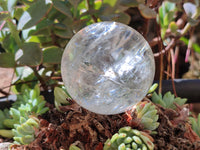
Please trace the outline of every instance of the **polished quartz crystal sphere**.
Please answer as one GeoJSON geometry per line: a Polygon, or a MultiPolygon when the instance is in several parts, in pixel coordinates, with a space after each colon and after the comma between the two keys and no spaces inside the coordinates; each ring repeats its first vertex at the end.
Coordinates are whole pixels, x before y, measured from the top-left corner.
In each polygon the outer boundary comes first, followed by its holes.
{"type": "Polygon", "coordinates": [[[100,22],[87,26],[74,35],[67,45],[63,54],[61,65],[62,78],[68,92],[75,101],[81,106],[93,112],[100,114],[116,114],[124,112],[145,97],[153,81],[155,70],[155,64],[152,51],[146,40],[134,29],[126,25],[115,22],[100,22]]]}

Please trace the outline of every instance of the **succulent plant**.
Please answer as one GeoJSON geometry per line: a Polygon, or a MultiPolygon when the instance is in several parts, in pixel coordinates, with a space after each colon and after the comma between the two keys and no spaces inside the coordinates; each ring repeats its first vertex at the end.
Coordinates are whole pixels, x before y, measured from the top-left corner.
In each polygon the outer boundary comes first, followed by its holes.
{"type": "Polygon", "coordinates": [[[80,148],[72,144],[71,146],[70,144],[69,150],[82,150],[80,148]]]}
{"type": "Polygon", "coordinates": [[[10,118],[9,109],[5,108],[4,110],[0,110],[0,129],[5,129],[6,127],[3,123],[3,122],[6,118],[10,118]]]}
{"type": "Polygon", "coordinates": [[[189,117],[189,120],[191,124],[193,131],[197,133],[196,134],[200,137],[200,115],[199,113],[197,118],[191,117],[189,117]]]}
{"type": "Polygon", "coordinates": [[[20,117],[20,121],[19,124],[14,124],[15,129],[12,129],[12,131],[14,135],[13,139],[14,139],[16,144],[23,144],[25,145],[31,143],[35,138],[34,136],[35,128],[39,128],[39,120],[35,117],[30,117],[29,119],[23,118],[25,117],[20,117]]]}
{"type": "Polygon", "coordinates": [[[159,122],[157,122],[159,117],[157,113],[157,109],[156,109],[154,104],[150,102],[146,101],[142,101],[138,103],[137,103],[133,109],[132,108],[132,112],[127,112],[128,118],[129,116],[128,122],[135,124],[139,124],[138,123],[143,127],[143,129],[152,131],[156,129],[159,125],[159,122]]]}
{"type": "Polygon", "coordinates": [[[43,96],[40,95],[40,90],[38,85],[37,85],[32,89],[22,86],[22,90],[21,93],[23,94],[18,95],[17,98],[16,102],[13,103],[11,108],[9,109],[11,110],[5,109],[4,111],[0,111],[0,126],[1,130],[0,131],[0,135],[4,136],[5,137],[13,137],[13,138],[17,144],[28,144],[34,140],[34,134],[35,130],[34,129],[39,127],[39,122],[37,118],[37,116],[45,113],[49,108],[44,106],[46,102],[43,97],[43,96]]]}
{"type": "Polygon", "coordinates": [[[153,139],[152,140],[151,136],[144,132],[136,130],[137,129],[132,129],[131,127],[127,126],[121,128],[118,133],[114,134],[111,139],[109,139],[105,142],[103,150],[138,150],[153,150],[154,148],[154,144],[152,143],[153,139]]]}
{"type": "Polygon", "coordinates": [[[157,89],[158,85],[157,83],[154,83],[150,88],[148,92],[148,94],[152,93],[157,89]]]}
{"type": "Polygon", "coordinates": [[[163,97],[160,93],[159,95],[155,92],[154,92],[151,98],[152,102],[158,104],[160,104],[162,107],[167,108],[176,109],[176,106],[173,104],[175,103],[181,106],[186,103],[187,99],[185,98],[176,97],[175,99],[175,97],[172,93],[171,95],[171,92],[167,92],[163,97]]]}
{"type": "Polygon", "coordinates": [[[62,88],[58,87],[55,87],[54,92],[55,99],[54,102],[55,106],[58,111],[63,112],[60,110],[60,106],[64,105],[63,104],[67,105],[68,104],[69,106],[70,103],[65,99],[71,99],[71,98],[67,92],[62,88]]]}
{"type": "Polygon", "coordinates": [[[48,107],[45,107],[46,100],[45,102],[44,97],[40,95],[40,90],[38,85],[36,85],[33,90],[28,88],[22,87],[22,93],[24,94],[18,95],[17,100],[12,106],[9,111],[10,115],[10,118],[6,119],[3,119],[3,125],[8,128],[13,128],[14,126],[14,124],[19,124],[20,122],[20,117],[24,117],[24,118],[28,119],[30,115],[34,114],[36,116],[43,114],[47,111],[48,111],[48,107]]]}

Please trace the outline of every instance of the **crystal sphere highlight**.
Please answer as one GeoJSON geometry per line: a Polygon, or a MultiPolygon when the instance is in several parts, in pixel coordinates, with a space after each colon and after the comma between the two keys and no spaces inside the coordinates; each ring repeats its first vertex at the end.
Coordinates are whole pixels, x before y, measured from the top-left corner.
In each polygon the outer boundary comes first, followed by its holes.
{"type": "Polygon", "coordinates": [[[144,98],[152,84],[155,72],[155,64],[152,51],[146,40],[142,36],[142,35],[132,28],[123,24],[115,22],[100,22],[87,26],[74,35],[67,45],[63,54],[61,65],[62,78],[68,92],[77,103],[83,107],[93,112],[100,114],[106,114],[106,115],[122,113],[144,98]]]}

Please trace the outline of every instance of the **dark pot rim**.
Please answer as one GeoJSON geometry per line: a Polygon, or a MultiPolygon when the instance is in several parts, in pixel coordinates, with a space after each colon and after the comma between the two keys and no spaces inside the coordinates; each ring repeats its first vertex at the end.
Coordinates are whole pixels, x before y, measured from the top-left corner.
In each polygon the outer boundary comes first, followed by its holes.
{"type": "MultiPolygon", "coordinates": [[[[176,79],[174,80],[176,91],[178,96],[182,98],[186,98],[188,99],[187,103],[196,103],[200,102],[200,79],[176,79]]],[[[0,109],[9,108],[14,101],[16,101],[17,97],[16,95],[10,95],[7,97],[0,97],[0,109]]],[[[163,80],[162,83],[162,94],[167,93],[165,92],[171,91],[171,93],[174,93],[172,84],[172,80],[163,80]]],[[[41,93],[45,98],[48,102],[53,103],[54,97],[53,91],[42,91],[41,93]]],[[[154,83],[158,83],[160,81],[154,81],[154,83]]]]}

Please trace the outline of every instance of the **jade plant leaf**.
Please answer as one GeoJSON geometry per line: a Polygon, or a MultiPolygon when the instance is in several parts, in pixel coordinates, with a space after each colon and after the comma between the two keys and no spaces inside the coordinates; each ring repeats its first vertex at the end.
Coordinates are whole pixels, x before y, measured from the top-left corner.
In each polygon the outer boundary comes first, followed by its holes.
{"type": "Polygon", "coordinates": [[[129,24],[129,23],[131,19],[131,17],[127,14],[123,12],[117,14],[118,16],[116,19],[115,17],[113,21],[115,21],[120,22],[125,24],[129,24]]]}
{"type": "Polygon", "coordinates": [[[8,11],[12,14],[14,9],[14,7],[17,2],[17,0],[8,0],[7,3],[7,7],[8,11]]]}
{"type": "Polygon", "coordinates": [[[183,6],[185,13],[186,13],[188,18],[187,19],[191,26],[194,26],[198,24],[200,22],[197,20],[192,18],[192,16],[194,16],[198,8],[195,4],[188,2],[186,4],[185,2],[183,6]]]}
{"type": "Polygon", "coordinates": [[[30,6],[27,10],[28,11],[25,11],[19,20],[18,26],[18,30],[26,29],[31,27],[33,26],[42,20],[42,19],[47,13],[51,7],[50,1],[46,0],[41,0],[36,2],[31,5],[30,6]]]}
{"type": "Polygon", "coordinates": [[[52,26],[54,22],[50,20],[43,20],[40,22],[35,26],[33,26],[33,27],[22,31],[23,38],[26,39],[30,36],[33,35],[43,35],[51,37],[50,36],[50,29],[52,26]]]}
{"type": "Polygon", "coordinates": [[[145,18],[149,19],[156,18],[157,13],[153,10],[147,6],[143,4],[139,4],[138,7],[142,16],[145,18]]]}
{"type": "Polygon", "coordinates": [[[103,2],[108,4],[112,7],[114,7],[117,3],[119,1],[115,0],[104,0],[103,2]]]}
{"type": "Polygon", "coordinates": [[[186,3],[184,3],[183,6],[184,9],[187,15],[187,16],[191,17],[196,11],[197,8],[195,4],[188,2],[186,3]]]}
{"type": "Polygon", "coordinates": [[[172,33],[176,33],[178,29],[178,28],[177,24],[173,21],[169,24],[169,27],[172,33]]]}
{"type": "Polygon", "coordinates": [[[67,0],[76,8],[77,8],[78,4],[83,0],[67,0]]]}
{"type": "Polygon", "coordinates": [[[74,145],[70,145],[69,150],[81,150],[81,149],[74,145]]]}
{"type": "Polygon", "coordinates": [[[0,67],[10,68],[14,68],[16,66],[14,58],[14,54],[10,53],[0,53],[0,67]]]}
{"type": "Polygon", "coordinates": [[[138,2],[137,0],[120,0],[120,5],[130,7],[137,7],[139,3],[138,2]]]}
{"type": "Polygon", "coordinates": [[[178,3],[182,2],[182,0],[168,0],[169,2],[178,3]]]}
{"type": "Polygon", "coordinates": [[[53,4],[54,8],[58,9],[57,10],[70,18],[72,18],[72,14],[70,10],[65,4],[64,2],[56,0],[53,0],[53,4]]]}
{"type": "Polygon", "coordinates": [[[17,43],[16,42],[14,38],[11,34],[7,34],[4,38],[2,42],[2,46],[6,52],[15,53],[18,49],[17,43]]]}
{"type": "Polygon", "coordinates": [[[199,0],[195,0],[195,3],[198,8],[199,5],[199,0]]]}
{"type": "Polygon", "coordinates": [[[100,18],[102,21],[115,21],[120,22],[126,24],[128,24],[129,23],[131,18],[130,17],[128,14],[122,12],[120,13],[113,14],[101,15],[100,18]]]}
{"type": "Polygon", "coordinates": [[[55,29],[54,31],[55,35],[59,36],[57,37],[66,38],[71,38],[73,35],[73,33],[69,28],[64,30],[59,29],[55,29]]]}
{"type": "Polygon", "coordinates": [[[14,13],[14,17],[18,20],[19,20],[23,13],[25,8],[25,6],[21,7],[16,7],[14,13]]]}
{"type": "Polygon", "coordinates": [[[72,98],[68,95],[69,94],[65,92],[64,89],[63,89],[59,87],[55,87],[54,92],[55,99],[54,103],[56,108],[57,108],[58,111],[61,111],[59,107],[63,105],[62,104],[70,105],[68,104],[70,104],[69,101],[66,100],[67,98],[70,99],[72,98]]]}
{"type": "Polygon", "coordinates": [[[47,47],[49,48],[45,48],[43,51],[43,63],[58,64],[60,64],[63,51],[62,52],[61,48],[57,47],[47,47]]]}
{"type": "Polygon", "coordinates": [[[42,60],[42,52],[40,48],[38,43],[28,42],[30,43],[25,43],[23,44],[22,49],[19,49],[16,54],[15,57],[17,64],[19,65],[36,66],[40,64],[41,64],[42,60]]]}
{"type": "Polygon", "coordinates": [[[4,20],[5,19],[9,16],[8,12],[0,12],[0,21],[4,20]]]}

